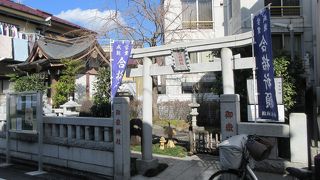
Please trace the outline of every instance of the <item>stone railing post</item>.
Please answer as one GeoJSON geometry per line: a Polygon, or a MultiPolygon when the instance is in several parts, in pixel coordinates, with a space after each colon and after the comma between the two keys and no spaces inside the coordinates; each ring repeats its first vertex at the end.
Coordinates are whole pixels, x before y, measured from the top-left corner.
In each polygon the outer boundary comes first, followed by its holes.
{"type": "Polygon", "coordinates": [[[85,140],[90,140],[90,127],[89,126],[85,126],[85,140]]]}
{"type": "Polygon", "coordinates": [[[72,139],[72,132],[73,134],[72,129],[72,125],[67,125],[67,135],[68,139],[72,139]]]}
{"type": "Polygon", "coordinates": [[[291,158],[291,162],[306,163],[308,163],[308,148],[307,127],[307,119],[306,114],[302,113],[291,113],[289,116],[290,136],[290,146],[291,158]]]}
{"type": "Polygon", "coordinates": [[[102,138],[102,134],[101,127],[94,127],[94,140],[96,141],[100,141],[104,138],[102,138]]]}

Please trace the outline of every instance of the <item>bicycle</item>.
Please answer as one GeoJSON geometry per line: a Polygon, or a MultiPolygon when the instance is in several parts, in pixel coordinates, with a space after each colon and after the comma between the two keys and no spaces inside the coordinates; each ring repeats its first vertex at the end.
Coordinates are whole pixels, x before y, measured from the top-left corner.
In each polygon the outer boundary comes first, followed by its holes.
{"type": "Polygon", "coordinates": [[[286,170],[289,174],[289,175],[294,177],[300,180],[312,180],[313,173],[312,172],[312,171],[304,169],[297,168],[291,167],[287,167],[286,170]]]}
{"type": "Polygon", "coordinates": [[[242,149],[242,152],[241,163],[239,167],[235,169],[231,168],[220,170],[213,174],[209,179],[210,180],[236,180],[240,179],[241,180],[259,180],[253,171],[250,166],[250,159],[253,158],[256,160],[260,160],[264,159],[269,156],[270,152],[271,152],[272,146],[268,145],[265,150],[265,151],[261,157],[258,157],[256,153],[254,156],[256,157],[251,156],[251,154],[249,150],[251,146],[250,146],[248,150],[248,143],[252,143],[258,139],[260,137],[253,135],[248,135],[245,144],[242,149]]]}

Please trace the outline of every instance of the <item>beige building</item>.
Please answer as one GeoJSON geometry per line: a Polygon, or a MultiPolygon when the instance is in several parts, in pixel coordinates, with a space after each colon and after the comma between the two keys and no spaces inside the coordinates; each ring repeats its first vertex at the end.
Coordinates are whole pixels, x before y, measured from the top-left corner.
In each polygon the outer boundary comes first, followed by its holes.
{"type": "Polygon", "coordinates": [[[81,60],[85,65],[85,69],[78,74],[76,81],[76,91],[74,97],[76,101],[80,102],[85,99],[92,97],[95,91],[93,85],[95,82],[98,68],[102,65],[106,67],[109,63],[106,56],[96,39],[96,33],[72,23],[57,17],[49,13],[36,9],[8,0],[0,0],[0,93],[0,119],[5,118],[5,93],[11,92],[13,84],[9,80],[8,74],[17,73],[21,75],[27,75],[33,73],[41,73],[45,79],[45,83],[49,88],[47,91],[47,102],[49,106],[52,102],[52,96],[55,92],[51,85],[57,82],[63,69],[63,64],[61,64],[61,59],[81,60]]]}
{"type": "Polygon", "coordinates": [[[8,67],[7,65],[19,63],[25,61],[31,52],[32,49],[35,42],[39,37],[46,36],[53,38],[62,40],[68,38],[81,36],[87,30],[79,26],[67,21],[54,16],[52,14],[17,3],[7,0],[0,0],[0,42],[1,46],[0,53],[0,93],[4,93],[8,92],[10,84],[7,75],[13,72],[13,69],[8,67]]]}

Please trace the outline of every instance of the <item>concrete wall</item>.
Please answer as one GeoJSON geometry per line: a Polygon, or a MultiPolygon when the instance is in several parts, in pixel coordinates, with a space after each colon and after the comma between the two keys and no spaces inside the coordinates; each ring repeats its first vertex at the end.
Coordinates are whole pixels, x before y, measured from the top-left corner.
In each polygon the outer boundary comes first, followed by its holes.
{"type": "Polygon", "coordinates": [[[4,80],[0,80],[0,94],[3,93],[3,94],[11,92],[13,92],[13,89],[14,83],[9,81],[10,80],[2,79],[4,80]]]}
{"type": "MultiPolygon", "coordinates": [[[[38,30],[43,30],[44,26],[31,21],[23,20],[20,19],[7,16],[0,15],[0,21],[3,22],[19,26],[20,30],[21,31],[27,33],[34,33],[38,30]]],[[[52,20],[51,25],[52,26],[47,26],[45,27],[46,35],[63,40],[67,38],[65,36],[57,35],[58,34],[64,34],[68,32],[75,31],[75,29],[69,26],[65,25],[63,25],[52,20]],[[50,33],[53,32],[55,33],[50,33]]],[[[39,22],[44,22],[44,18],[33,15],[20,12],[16,13],[19,14],[24,17],[32,19],[39,22]]]]}
{"type": "MultiPolygon", "coordinates": [[[[193,96],[195,95],[191,94],[169,94],[167,95],[161,94],[159,95],[158,96],[158,103],[166,102],[171,101],[179,100],[180,101],[191,101],[193,96]]],[[[209,101],[218,101],[219,99],[219,95],[216,95],[212,93],[199,93],[198,95],[197,93],[198,100],[209,101]]]]}
{"type": "Polygon", "coordinates": [[[76,78],[75,84],[76,84],[75,101],[78,102],[82,102],[80,101],[85,100],[86,96],[86,75],[84,74],[78,74],[76,78]]]}
{"type": "Polygon", "coordinates": [[[260,9],[264,7],[264,0],[250,0],[244,1],[242,0],[240,4],[241,18],[241,22],[238,23],[241,25],[241,32],[244,32],[251,31],[251,13],[255,13],[259,11],[260,9]]]}
{"type": "MultiPolygon", "coordinates": [[[[80,103],[82,101],[86,99],[86,74],[78,74],[76,80],[75,84],[76,84],[75,100],[80,103]]],[[[89,75],[89,96],[90,100],[92,98],[94,93],[95,93],[94,86],[94,85],[96,81],[96,76],[94,75],[89,75]]]]}
{"type": "MultiPolygon", "coordinates": [[[[296,163],[301,163],[307,166],[308,162],[308,155],[307,122],[307,116],[303,113],[291,113],[289,117],[289,125],[285,124],[275,123],[252,123],[238,122],[237,133],[240,134],[248,134],[268,137],[279,138],[290,138],[290,157],[291,157],[290,161],[296,163]]],[[[277,155],[278,148],[276,143],[274,147],[277,155]]]]}
{"type": "MultiPolygon", "coordinates": [[[[50,144],[45,143],[43,146],[43,162],[47,164],[70,168],[79,170],[101,174],[109,176],[113,176],[113,152],[82,148],[84,147],[71,147],[66,145],[62,145],[50,144]]],[[[10,153],[13,157],[27,160],[36,161],[38,160],[38,147],[36,142],[27,142],[20,140],[11,140],[10,145],[10,153]]],[[[2,149],[6,147],[6,140],[2,138],[0,140],[0,146],[2,149]]],[[[3,149],[2,154],[6,152],[3,149]]]]}
{"type": "Polygon", "coordinates": [[[224,13],[226,24],[225,28],[227,28],[227,35],[237,34],[236,33],[240,31],[239,30],[241,26],[241,8],[238,7],[241,7],[241,2],[239,1],[225,0],[225,13],[224,13]],[[229,8],[230,4],[232,7],[233,8],[229,8]],[[232,12],[230,13],[230,9],[232,9],[232,12]],[[232,14],[231,18],[230,15],[231,14],[232,14]]]}
{"type": "Polygon", "coordinates": [[[22,31],[28,33],[35,33],[36,29],[38,26],[32,23],[25,23],[27,22],[16,18],[13,18],[5,16],[0,16],[0,21],[3,22],[19,26],[21,32],[22,31]]]}

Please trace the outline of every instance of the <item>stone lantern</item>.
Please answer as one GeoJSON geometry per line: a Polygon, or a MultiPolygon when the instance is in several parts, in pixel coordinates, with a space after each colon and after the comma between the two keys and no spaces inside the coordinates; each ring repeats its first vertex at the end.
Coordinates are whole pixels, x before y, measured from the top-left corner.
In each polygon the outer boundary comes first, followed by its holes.
{"type": "Polygon", "coordinates": [[[200,106],[201,105],[196,102],[196,98],[195,95],[192,99],[192,103],[191,103],[187,105],[191,108],[191,110],[190,114],[192,118],[191,119],[191,126],[194,128],[198,127],[197,126],[197,115],[199,115],[198,110],[198,109],[200,106]]]}
{"type": "Polygon", "coordinates": [[[71,98],[70,96],[69,101],[59,107],[63,108],[63,116],[79,116],[79,112],[76,111],[76,108],[82,106],[80,105],[74,101],[73,100],[72,96],[71,98]]]}
{"type": "Polygon", "coordinates": [[[196,98],[193,94],[192,101],[190,104],[187,105],[191,108],[190,116],[191,114],[191,121],[189,131],[190,150],[189,154],[192,155],[195,151],[196,153],[195,146],[196,146],[195,141],[195,132],[198,128],[197,123],[197,115],[199,115],[198,110],[198,109],[200,106],[201,105],[196,102],[196,98]]]}

